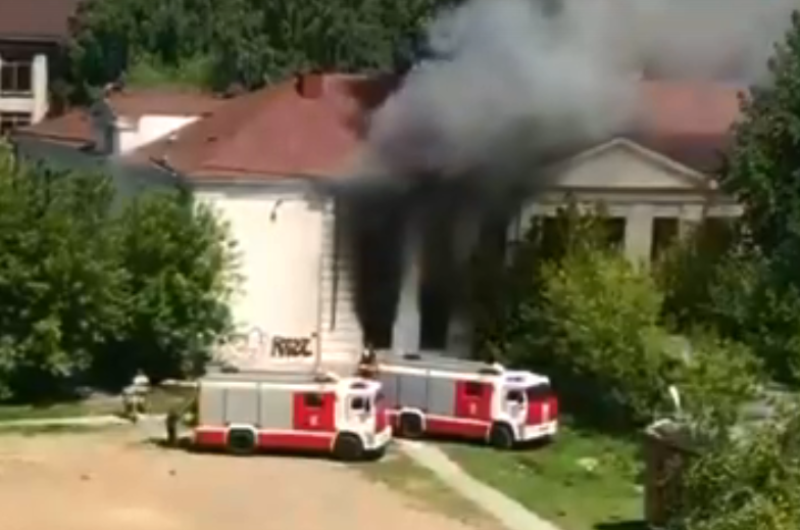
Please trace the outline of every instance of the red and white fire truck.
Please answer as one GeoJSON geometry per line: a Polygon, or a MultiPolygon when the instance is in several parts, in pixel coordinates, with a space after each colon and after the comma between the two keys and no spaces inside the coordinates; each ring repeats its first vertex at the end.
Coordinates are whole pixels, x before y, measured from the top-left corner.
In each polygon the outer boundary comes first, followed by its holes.
{"type": "Polygon", "coordinates": [[[287,449],[332,452],[335,456],[344,460],[356,460],[373,455],[380,455],[391,439],[391,430],[384,407],[380,400],[381,385],[377,381],[359,378],[341,378],[334,374],[298,372],[242,371],[231,373],[213,373],[199,379],[194,406],[191,439],[193,447],[226,449],[235,454],[250,454],[262,449],[287,449]]]}
{"type": "Polygon", "coordinates": [[[558,400],[551,390],[549,378],[526,371],[509,370],[499,364],[488,364],[433,355],[376,353],[371,363],[362,366],[362,373],[380,381],[391,423],[399,436],[413,438],[424,434],[445,435],[482,439],[501,449],[509,449],[521,442],[549,439],[556,434],[558,427],[558,400]]]}

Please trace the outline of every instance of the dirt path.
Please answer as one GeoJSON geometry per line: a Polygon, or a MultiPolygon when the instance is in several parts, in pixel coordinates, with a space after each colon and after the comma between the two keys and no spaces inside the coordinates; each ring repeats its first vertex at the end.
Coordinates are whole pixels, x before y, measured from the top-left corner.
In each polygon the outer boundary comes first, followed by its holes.
{"type": "Polygon", "coordinates": [[[371,529],[378,525],[383,530],[406,530],[411,527],[432,530],[468,530],[468,526],[435,513],[421,511],[386,487],[369,482],[356,470],[329,461],[274,457],[236,458],[164,450],[141,442],[141,433],[126,431],[40,436],[3,435],[0,439],[0,509],[3,530],[193,530],[219,530],[226,527],[244,530],[288,530],[293,529],[348,530],[371,529]]]}

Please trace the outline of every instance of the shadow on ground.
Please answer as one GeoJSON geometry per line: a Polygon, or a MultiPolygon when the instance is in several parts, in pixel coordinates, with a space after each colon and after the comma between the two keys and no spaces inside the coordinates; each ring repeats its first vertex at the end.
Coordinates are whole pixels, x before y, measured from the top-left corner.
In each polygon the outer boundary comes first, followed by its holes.
{"type": "Polygon", "coordinates": [[[605,523],[595,525],[595,530],[648,530],[649,526],[643,521],[623,521],[625,522],[605,523]]]}
{"type": "MultiPolygon", "coordinates": [[[[182,438],[175,443],[170,443],[165,438],[159,437],[149,437],[138,443],[153,446],[166,450],[180,451],[188,453],[208,455],[224,456],[229,458],[233,457],[252,456],[262,456],[285,457],[300,458],[310,460],[326,460],[336,462],[336,458],[332,454],[325,452],[303,451],[287,449],[277,449],[265,450],[261,449],[251,455],[233,455],[223,449],[202,449],[192,445],[190,439],[186,438],[182,438]]],[[[355,465],[377,461],[382,458],[383,453],[370,453],[362,460],[346,463],[355,465]]]]}

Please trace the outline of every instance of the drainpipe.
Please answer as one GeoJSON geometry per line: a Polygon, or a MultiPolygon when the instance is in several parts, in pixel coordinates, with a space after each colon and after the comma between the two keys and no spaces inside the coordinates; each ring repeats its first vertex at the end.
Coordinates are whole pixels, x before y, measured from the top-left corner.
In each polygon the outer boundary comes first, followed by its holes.
{"type": "Polygon", "coordinates": [[[326,233],[328,229],[329,216],[328,216],[331,205],[331,199],[327,198],[323,204],[322,223],[322,238],[318,261],[318,272],[316,296],[317,314],[315,336],[315,356],[314,369],[317,373],[321,368],[322,362],[321,353],[322,355],[321,341],[323,306],[323,299],[322,292],[324,281],[326,246],[326,233]]]}

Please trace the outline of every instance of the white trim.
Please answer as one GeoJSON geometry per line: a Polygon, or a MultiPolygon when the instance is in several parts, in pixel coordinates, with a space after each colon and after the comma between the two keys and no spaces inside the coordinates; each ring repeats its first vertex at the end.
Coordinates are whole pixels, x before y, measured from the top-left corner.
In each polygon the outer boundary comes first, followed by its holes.
{"type": "Polygon", "coordinates": [[[434,419],[472,425],[490,426],[495,420],[490,419],[484,420],[469,418],[464,418],[455,416],[431,414],[425,414],[426,418],[434,419]]]}
{"type": "Polygon", "coordinates": [[[232,424],[227,426],[223,425],[217,426],[204,425],[195,427],[193,431],[212,432],[229,431],[233,429],[251,430],[256,434],[296,435],[326,437],[334,437],[341,432],[337,430],[323,431],[314,431],[299,429],[285,429],[257,428],[252,425],[246,424],[232,424]]]}
{"type": "Polygon", "coordinates": [[[379,372],[410,375],[416,375],[440,378],[482,382],[496,385],[500,382],[517,386],[528,386],[540,384],[549,384],[550,380],[548,377],[539,375],[528,371],[508,370],[504,370],[501,365],[497,368],[501,370],[501,374],[482,374],[474,372],[467,372],[432,369],[421,367],[413,367],[379,363],[378,368],[379,372]],[[519,377],[523,381],[508,381],[512,377],[519,377]]]}
{"type": "Polygon", "coordinates": [[[553,172],[560,172],[571,166],[606,153],[615,149],[621,149],[629,151],[643,159],[674,173],[688,183],[701,190],[712,191],[716,189],[716,182],[710,179],[709,176],[677,161],[645,147],[626,138],[618,137],[581,152],[564,161],[557,162],[544,170],[549,174],[553,172]]]}

